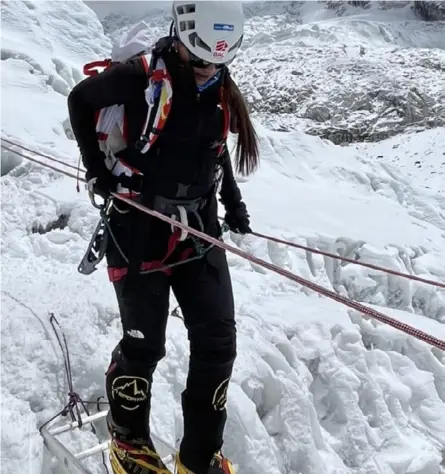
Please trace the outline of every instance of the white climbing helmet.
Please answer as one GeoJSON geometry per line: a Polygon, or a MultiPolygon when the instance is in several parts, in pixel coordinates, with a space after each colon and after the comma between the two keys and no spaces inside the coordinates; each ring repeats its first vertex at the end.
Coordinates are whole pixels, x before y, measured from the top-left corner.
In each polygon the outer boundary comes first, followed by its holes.
{"type": "Polygon", "coordinates": [[[216,1],[188,0],[184,1],[173,1],[173,16],[176,33],[179,39],[190,52],[205,63],[221,64],[231,62],[236,55],[242,43],[244,27],[244,15],[241,1],[223,0],[216,1]]]}

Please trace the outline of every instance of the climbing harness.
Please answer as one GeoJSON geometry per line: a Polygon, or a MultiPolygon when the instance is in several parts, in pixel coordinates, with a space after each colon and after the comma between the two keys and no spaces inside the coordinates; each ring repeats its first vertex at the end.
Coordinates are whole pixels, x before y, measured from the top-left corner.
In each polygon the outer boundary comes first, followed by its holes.
{"type": "MultiPolygon", "coordinates": [[[[198,223],[200,231],[204,231],[204,224],[199,212],[206,205],[206,200],[200,198],[188,200],[171,199],[160,196],[154,196],[154,210],[169,216],[176,221],[182,224],[184,228],[177,230],[172,223],[171,228],[172,233],[169,239],[165,256],[159,261],[141,262],[139,274],[145,274],[160,271],[170,274],[172,268],[203,258],[214,246],[214,244],[206,245],[199,239],[192,235],[186,230],[189,224],[188,215],[193,215],[198,223]],[[180,242],[184,242],[188,238],[192,245],[184,250],[176,262],[167,264],[166,262],[171,256],[180,242]],[[194,250],[195,255],[190,256],[194,250]]],[[[103,205],[98,204],[92,190],[89,186],[89,194],[92,204],[100,211],[100,219],[90,240],[85,253],[78,267],[79,274],[91,275],[105,256],[108,244],[111,239],[125,262],[129,265],[130,259],[124,252],[114,234],[110,223],[112,211],[116,208],[113,197],[108,198],[103,205]]],[[[117,281],[128,274],[129,268],[108,267],[108,274],[111,282],[117,281]]],[[[222,231],[227,231],[227,226],[222,226],[222,231]]]]}
{"type": "MultiPolygon", "coordinates": [[[[206,200],[201,198],[186,200],[172,199],[157,195],[154,199],[154,210],[166,215],[170,215],[173,219],[178,220],[179,216],[179,222],[187,227],[188,225],[188,213],[194,215],[199,225],[199,230],[204,231],[204,225],[198,211],[204,208],[206,200]]],[[[183,241],[188,237],[188,232],[185,227],[180,229],[180,234],[179,241],[183,241]]],[[[172,233],[176,229],[171,225],[172,233]]]]}

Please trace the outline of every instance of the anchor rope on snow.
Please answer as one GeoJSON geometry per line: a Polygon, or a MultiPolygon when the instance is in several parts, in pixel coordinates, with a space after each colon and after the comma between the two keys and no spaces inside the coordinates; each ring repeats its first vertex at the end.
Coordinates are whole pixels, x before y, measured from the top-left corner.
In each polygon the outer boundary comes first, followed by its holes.
{"type": "MultiPolygon", "coordinates": [[[[64,417],[70,414],[72,422],[76,422],[79,429],[83,427],[83,422],[79,405],[82,407],[87,416],[91,416],[87,406],[88,405],[95,403],[99,410],[100,405],[109,402],[100,402],[100,396],[96,402],[82,400],[82,399],[74,389],[72,371],[69,351],[65,335],[58,321],[52,312],[50,316],[49,320],[52,327],[61,351],[63,360],[65,374],[67,379],[68,387],[68,402],[65,407],[40,426],[39,431],[41,432],[43,428],[60,416],[64,417]]],[[[107,474],[109,474],[108,466],[107,466],[104,452],[102,452],[102,462],[107,474]]],[[[96,435],[96,430],[92,423],[91,426],[91,431],[96,435]]]]}
{"type": "Polygon", "coordinates": [[[416,275],[401,272],[387,268],[372,264],[355,260],[328,252],[316,249],[275,237],[256,232],[252,232],[252,235],[263,239],[282,244],[312,253],[322,255],[330,258],[365,267],[404,278],[445,289],[445,284],[438,281],[423,278],[416,275]]]}
{"type": "Polygon", "coordinates": [[[80,429],[82,426],[82,419],[80,413],[79,404],[81,405],[89,417],[88,410],[84,404],[83,400],[80,397],[74,390],[70,357],[67,343],[65,335],[61,329],[60,325],[53,313],[50,313],[50,323],[52,327],[58,343],[61,350],[69,391],[68,393],[69,401],[65,408],[62,411],[62,417],[70,414],[73,422],[77,421],[80,429]],[[73,412],[75,408],[76,413],[73,412]]]}
{"type": "MultiPolygon", "coordinates": [[[[445,341],[435,337],[355,301],[338,294],[264,260],[260,259],[226,243],[181,223],[147,207],[124,197],[112,191],[112,196],[145,213],[164,221],[216,246],[239,256],[251,262],[270,270],[287,278],[318,293],[343,304],[377,320],[393,327],[433,346],[445,351],[445,341]]],[[[388,273],[439,287],[445,289],[445,284],[431,280],[421,279],[413,275],[401,273],[375,265],[367,264],[306,247],[259,233],[253,233],[259,237],[282,243],[314,253],[318,253],[333,258],[368,267],[388,273]]],[[[77,178],[70,173],[53,167],[2,145],[6,149],[43,166],[53,169],[72,178],[77,178]]],[[[24,149],[35,155],[59,162],[48,155],[26,148],[14,142],[14,146],[24,149]]],[[[84,178],[79,180],[85,182],[84,178]]]]}

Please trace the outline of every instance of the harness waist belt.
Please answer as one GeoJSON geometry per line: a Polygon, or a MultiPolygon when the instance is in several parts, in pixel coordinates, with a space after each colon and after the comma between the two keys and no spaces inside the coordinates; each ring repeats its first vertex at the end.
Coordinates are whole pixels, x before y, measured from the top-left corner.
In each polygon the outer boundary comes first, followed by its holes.
{"type": "MultiPolygon", "coordinates": [[[[200,210],[204,207],[207,201],[205,198],[189,199],[171,199],[158,195],[154,197],[153,206],[154,210],[166,215],[170,215],[175,219],[179,218],[179,221],[185,226],[189,226],[188,217],[189,213],[195,216],[198,222],[199,228],[200,231],[204,231],[204,224],[198,212],[200,210]]],[[[188,233],[185,229],[181,229],[181,235],[178,241],[183,241],[187,238],[188,233]]],[[[172,224],[172,232],[176,231],[172,224]]]]}
{"type": "Polygon", "coordinates": [[[184,208],[187,213],[195,214],[204,207],[206,203],[206,199],[202,198],[192,199],[173,199],[167,198],[163,196],[157,195],[154,199],[154,210],[163,214],[170,215],[172,214],[177,215],[180,208],[184,208]]]}

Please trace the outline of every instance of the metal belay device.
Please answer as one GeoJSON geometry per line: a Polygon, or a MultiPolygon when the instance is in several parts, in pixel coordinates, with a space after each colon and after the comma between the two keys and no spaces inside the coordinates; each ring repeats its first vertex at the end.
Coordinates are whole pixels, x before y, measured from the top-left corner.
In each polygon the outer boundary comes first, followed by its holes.
{"type": "Polygon", "coordinates": [[[100,219],[92,236],[85,254],[78,267],[79,272],[85,275],[89,275],[96,271],[96,267],[104,257],[107,246],[110,230],[109,224],[110,214],[113,204],[113,199],[108,199],[103,206],[97,204],[93,196],[91,200],[94,206],[100,210],[100,219]]]}
{"type": "MultiPolygon", "coordinates": [[[[70,451],[58,438],[59,435],[76,430],[91,424],[105,419],[108,412],[108,409],[94,414],[82,417],[80,425],[78,421],[69,422],[60,426],[54,426],[57,421],[57,417],[41,428],[40,432],[44,440],[45,445],[53,456],[60,462],[62,467],[67,474],[93,474],[83,465],[82,460],[106,452],[109,448],[110,440],[101,443],[97,445],[77,453],[70,451]]],[[[174,464],[176,449],[152,432],[151,437],[159,452],[165,465],[174,464]]],[[[110,472],[108,468],[105,472],[110,472]]]]}

